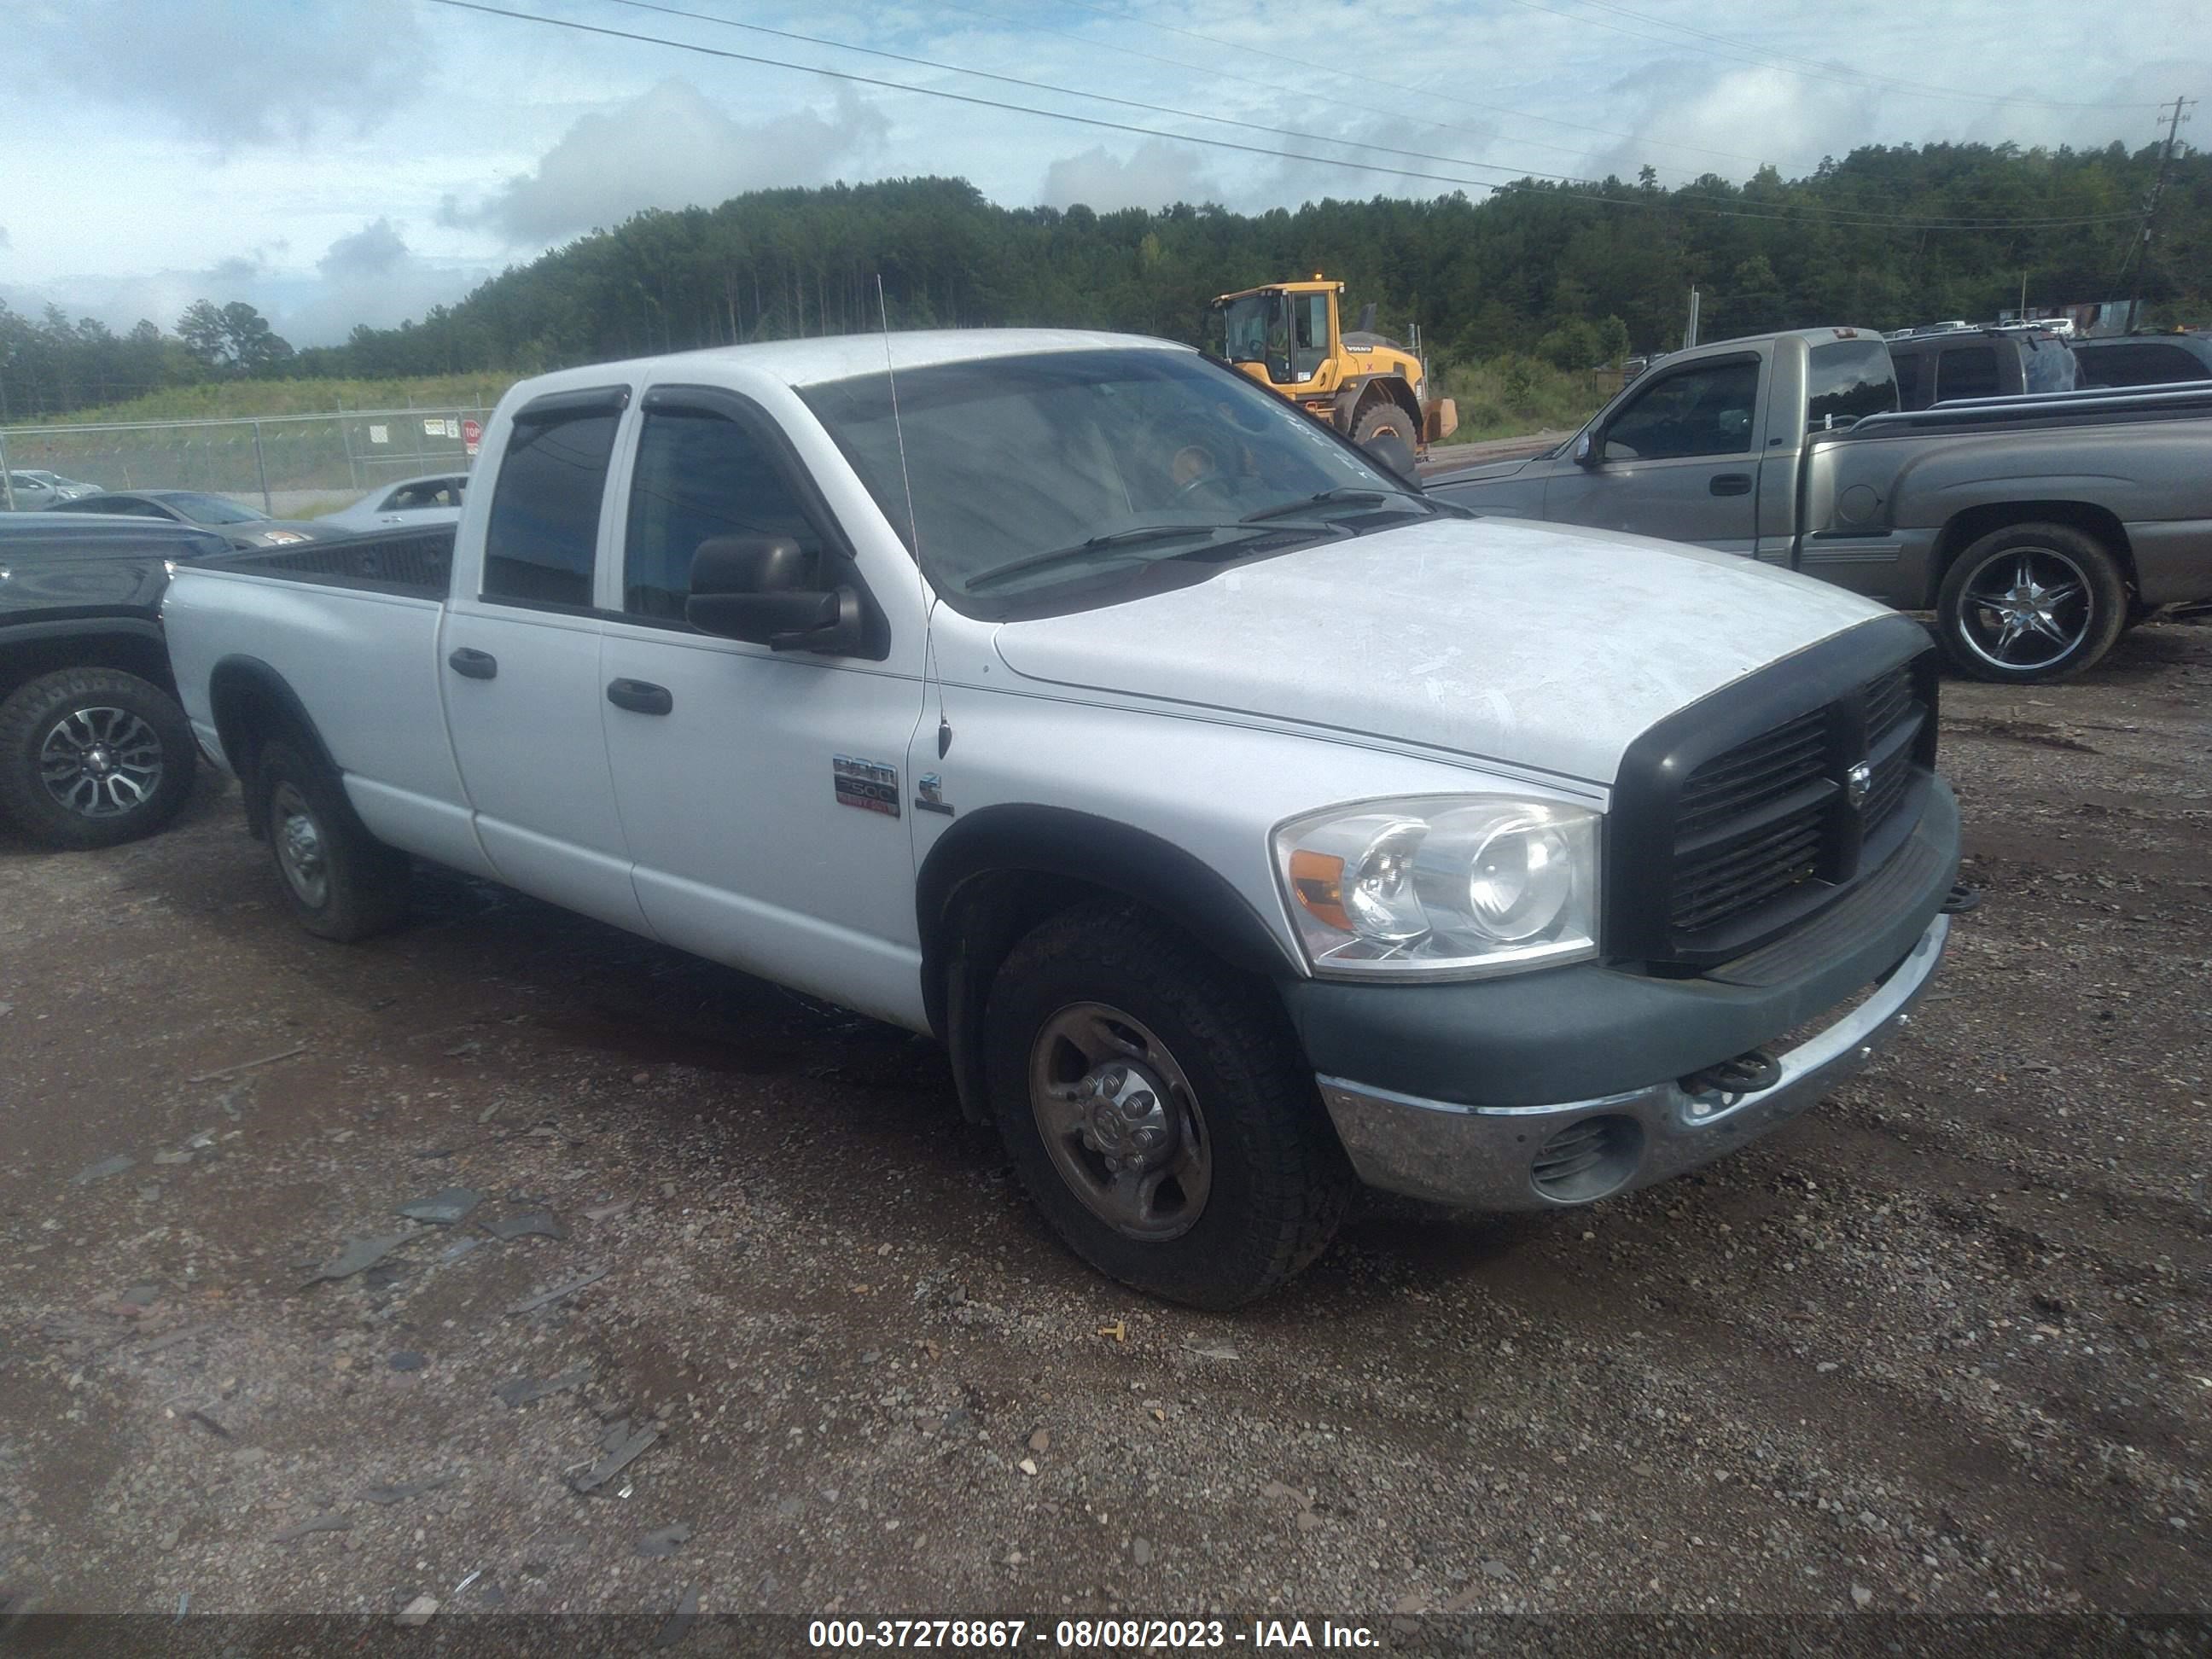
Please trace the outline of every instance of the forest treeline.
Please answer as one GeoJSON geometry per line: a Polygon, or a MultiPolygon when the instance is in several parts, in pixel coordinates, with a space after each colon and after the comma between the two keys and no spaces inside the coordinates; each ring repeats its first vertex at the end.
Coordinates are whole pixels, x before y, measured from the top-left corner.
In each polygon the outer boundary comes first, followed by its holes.
{"type": "MultiPolygon", "coordinates": [[[[1327,200],[1248,216],[1209,204],[1114,211],[998,207],[963,179],[933,178],[750,192],[711,208],[647,211],[502,271],[455,303],[393,328],[356,327],[344,344],[294,350],[249,304],[206,299],[167,327],[149,319],[123,335],[52,307],[37,319],[0,307],[0,422],[58,414],[158,388],[225,378],[370,378],[489,371],[520,373],[647,353],[878,327],[879,275],[892,326],[1043,325],[1113,328],[1195,340],[1211,295],[1319,270],[1347,282],[1352,303],[1375,302],[1381,328],[1401,335],[1417,324],[1431,354],[1464,363],[1525,352],[1566,367],[1680,344],[1688,289],[1699,287],[1704,338],[1838,321],[1884,329],[1945,318],[1988,319],[2026,296],[2032,308],[2124,298],[2136,280],[2141,210],[2158,171],[2158,149],[2088,151],[1978,145],[1867,146],[1791,181],[1766,168],[1741,185],[1711,175],[1670,191],[1652,175],[1576,185],[1529,180],[1480,198],[1327,200]]],[[[2212,156],[2184,152],[2173,164],[2142,279],[2147,323],[2212,320],[2212,156]]]]}

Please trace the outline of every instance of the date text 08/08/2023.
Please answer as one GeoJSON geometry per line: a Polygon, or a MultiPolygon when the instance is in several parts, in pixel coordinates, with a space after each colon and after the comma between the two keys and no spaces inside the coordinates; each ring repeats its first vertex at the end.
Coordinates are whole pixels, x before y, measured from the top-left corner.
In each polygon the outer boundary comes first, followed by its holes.
{"type": "Polygon", "coordinates": [[[811,1620],[808,1626],[808,1645],[818,1649],[901,1648],[968,1650],[1018,1650],[1036,1643],[1065,1650],[1176,1651],[1242,1646],[1255,1651],[1310,1650],[1365,1650],[1379,1645],[1373,1632],[1365,1626],[1328,1620],[1262,1620],[1233,1622],[1219,1620],[1078,1619],[1056,1620],[928,1619],[848,1619],[811,1620]]]}

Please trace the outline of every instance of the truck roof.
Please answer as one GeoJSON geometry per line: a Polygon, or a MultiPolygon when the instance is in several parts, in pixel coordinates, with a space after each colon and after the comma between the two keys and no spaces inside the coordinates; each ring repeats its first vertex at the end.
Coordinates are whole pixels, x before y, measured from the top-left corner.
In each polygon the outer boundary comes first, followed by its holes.
{"type": "Polygon", "coordinates": [[[1739,349],[1765,342],[1790,338],[1802,339],[1808,347],[1832,343],[1839,339],[1862,338],[1880,342],[1886,337],[1878,331],[1848,325],[1769,331],[1700,343],[1698,346],[1665,353],[1665,360],[1670,368],[1683,359],[1730,349],[1739,349]]]}
{"type": "Polygon", "coordinates": [[[888,353],[896,369],[912,370],[941,364],[1045,353],[1109,349],[1143,349],[1188,352],[1194,349],[1164,339],[1097,331],[1030,329],[973,329],[865,333],[758,343],[588,365],[534,377],[526,383],[533,393],[606,385],[610,376],[637,375],[681,363],[721,364],[803,387],[882,371],[888,353]]]}

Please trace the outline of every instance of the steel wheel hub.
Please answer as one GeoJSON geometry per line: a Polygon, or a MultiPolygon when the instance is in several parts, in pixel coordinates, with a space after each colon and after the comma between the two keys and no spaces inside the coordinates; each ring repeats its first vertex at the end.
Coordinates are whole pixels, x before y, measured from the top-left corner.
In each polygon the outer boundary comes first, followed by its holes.
{"type": "Polygon", "coordinates": [[[1085,1002],[1062,1008],[1043,1024],[1033,1043],[1030,1070],[1031,1106],[1040,1133],[1057,1172],[1087,1208],[1124,1236],[1154,1243],[1179,1237],[1197,1223],[1211,1187],[1211,1150],[1204,1119],[1182,1068],[1155,1035],[1129,1015],[1108,1005],[1085,1002]]]}
{"type": "Polygon", "coordinates": [[[63,807],[88,817],[107,818],[125,815],[149,799],[159,788],[166,770],[160,738],[148,722],[132,712],[110,706],[75,709],[58,720],[41,742],[38,759],[39,778],[50,796],[63,807]]]}
{"type": "Polygon", "coordinates": [[[319,827],[305,799],[295,787],[288,783],[280,787],[272,798],[270,835],[281,870],[295,892],[308,907],[319,908],[326,902],[330,890],[327,859],[319,827]]]}
{"type": "Polygon", "coordinates": [[[1991,561],[1967,587],[1964,635],[1968,647],[1995,666],[2015,670],[2046,667],[2071,653],[2086,638],[2093,616],[2087,576],[2070,557],[2053,549],[2031,548],[1991,561]]]}

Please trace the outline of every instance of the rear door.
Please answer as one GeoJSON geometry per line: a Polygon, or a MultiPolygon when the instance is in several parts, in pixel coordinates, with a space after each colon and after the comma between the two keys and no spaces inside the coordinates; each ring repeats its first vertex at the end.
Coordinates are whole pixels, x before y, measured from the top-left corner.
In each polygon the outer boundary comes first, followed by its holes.
{"type": "Polygon", "coordinates": [[[1757,534],[1757,471],[1754,442],[1766,390],[1767,366],[1761,353],[1748,351],[1650,372],[1593,439],[1604,447],[1595,465],[1561,466],[1546,483],[1544,518],[1697,544],[1748,556],[1755,550],[1757,534]]]}
{"type": "Polygon", "coordinates": [[[498,465],[477,591],[450,600],[438,650],[449,731],[482,846],[502,879],[519,888],[619,926],[648,932],[629,880],[629,852],[617,813],[600,720],[602,622],[592,604],[599,556],[611,514],[606,476],[630,392],[623,386],[543,396],[517,412],[498,465]]]}
{"type": "Polygon", "coordinates": [[[654,388],[643,400],[621,540],[620,611],[606,623],[599,717],[635,869],[636,895],[654,931],[668,943],[910,1026],[923,1026],[912,841],[905,814],[915,785],[900,776],[923,706],[920,637],[879,637],[877,653],[848,658],[773,648],[704,634],[684,618],[692,557],[702,540],[726,536],[784,536],[854,580],[849,545],[772,417],[747,398],[724,389],[672,386],[654,388]]]}

